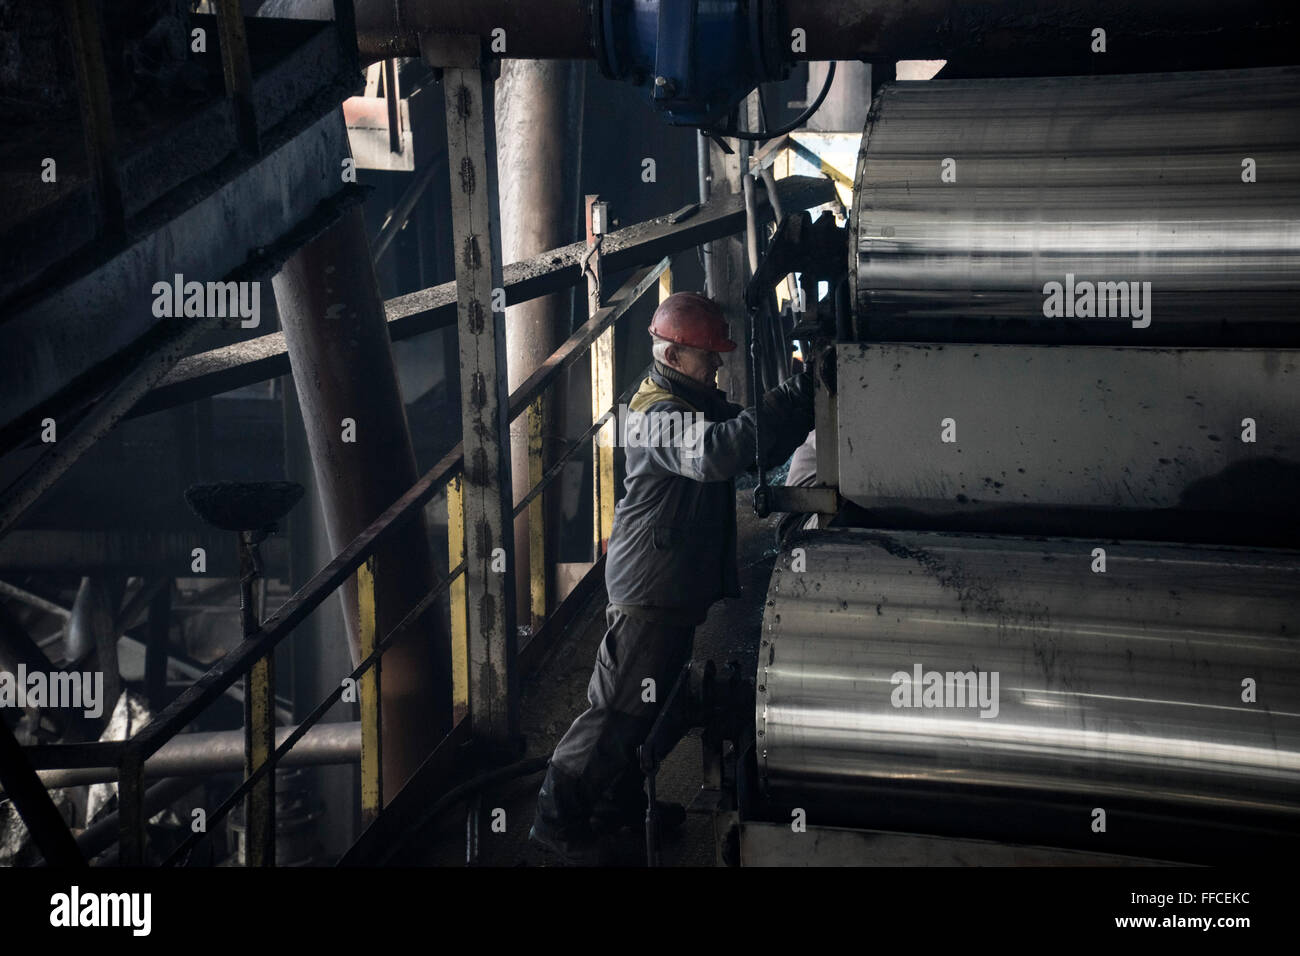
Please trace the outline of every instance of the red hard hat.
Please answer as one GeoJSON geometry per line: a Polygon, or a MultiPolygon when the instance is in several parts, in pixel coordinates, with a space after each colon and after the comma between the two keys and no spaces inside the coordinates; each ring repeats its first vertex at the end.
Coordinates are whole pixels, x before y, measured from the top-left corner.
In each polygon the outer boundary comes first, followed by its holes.
{"type": "Polygon", "coordinates": [[[670,295],[661,302],[653,316],[649,330],[652,335],[675,343],[715,352],[728,352],[737,348],[737,344],[728,338],[728,326],[721,308],[707,297],[691,292],[680,292],[670,295]]]}

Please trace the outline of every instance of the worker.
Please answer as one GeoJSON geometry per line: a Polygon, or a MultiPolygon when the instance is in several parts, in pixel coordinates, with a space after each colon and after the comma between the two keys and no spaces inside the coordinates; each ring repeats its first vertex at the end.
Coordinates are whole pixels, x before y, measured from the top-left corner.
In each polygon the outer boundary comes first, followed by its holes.
{"type": "MultiPolygon", "coordinates": [[[[695,629],[718,599],[740,595],[736,555],[735,476],[755,467],[756,411],[731,403],[715,384],[722,353],[734,350],[721,307],[703,295],[681,291],[665,298],[650,323],[654,365],[628,406],[632,414],[693,423],[685,435],[670,429],[647,428],[650,440],[626,442],[626,495],[617,505],[606,560],[607,626],[588,688],[589,707],[574,722],[555,748],[541,789],[531,837],[572,864],[598,864],[610,862],[610,836],[618,827],[640,825],[647,805],[637,753],[692,650],[695,629]]],[[[800,372],[764,395],[760,434],[766,468],[785,462],[813,426],[813,386],[808,372],[800,372]]],[[[685,820],[681,805],[661,804],[661,820],[670,827],[685,820]]]]}

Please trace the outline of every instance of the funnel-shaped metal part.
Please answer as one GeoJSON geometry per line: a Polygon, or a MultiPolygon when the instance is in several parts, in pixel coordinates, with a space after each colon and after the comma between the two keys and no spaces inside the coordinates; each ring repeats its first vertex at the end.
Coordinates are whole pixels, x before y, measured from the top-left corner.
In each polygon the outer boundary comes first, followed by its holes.
{"type": "Polygon", "coordinates": [[[191,485],[184,493],[186,500],[194,512],[209,525],[228,531],[269,531],[302,497],[304,490],[299,483],[284,481],[244,482],[228,481],[209,484],[191,485]]]}

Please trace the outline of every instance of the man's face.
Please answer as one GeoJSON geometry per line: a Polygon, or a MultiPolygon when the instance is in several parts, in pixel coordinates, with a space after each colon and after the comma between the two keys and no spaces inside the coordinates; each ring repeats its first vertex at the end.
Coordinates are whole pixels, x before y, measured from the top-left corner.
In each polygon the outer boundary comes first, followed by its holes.
{"type": "Polygon", "coordinates": [[[676,351],[677,362],[674,367],[690,378],[704,385],[716,386],[716,373],[723,363],[719,353],[687,346],[676,345],[670,352],[676,351]]]}

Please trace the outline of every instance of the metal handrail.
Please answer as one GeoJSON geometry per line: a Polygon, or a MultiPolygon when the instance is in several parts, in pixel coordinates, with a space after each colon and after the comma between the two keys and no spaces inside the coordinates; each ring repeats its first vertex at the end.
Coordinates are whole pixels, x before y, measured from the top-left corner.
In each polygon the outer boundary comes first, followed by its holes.
{"type": "Polygon", "coordinates": [[[563,469],[569,458],[594,437],[607,420],[616,416],[619,407],[629,401],[640,387],[644,378],[649,375],[654,363],[646,366],[627,389],[615,400],[614,404],[595,420],[589,428],[569,445],[544,473],[536,485],[514,506],[513,517],[518,517],[528,505],[550,485],[563,469]]]}
{"type": "MultiPolygon", "coordinates": [[[[209,705],[269,654],[310,614],[355,573],[392,534],[410,520],[463,468],[463,449],[459,443],[254,631],[158,714],[137,735],[127,740],[40,747],[31,754],[42,767],[81,766],[117,766],[119,778],[119,824],[122,841],[121,862],[142,862],[143,843],[143,763],[194,720],[209,705]]],[[[580,327],[512,394],[507,407],[511,420],[522,414],[554,383],[559,375],[582,357],[670,268],[669,256],[654,265],[638,270],[599,311],[580,327]]],[[[263,780],[312,726],[341,698],[345,685],[341,681],[208,817],[208,823],[220,822],[259,781],[263,780]]],[[[465,571],[464,559],[405,616],[348,676],[355,681],[378,664],[381,657],[465,571]]],[[[639,386],[643,374],[578,438],[572,442],[515,507],[516,516],[554,481],[567,461],[590,440],[639,386]]],[[[163,863],[173,866],[207,834],[193,832],[163,863]]]]}
{"type": "MultiPolygon", "coordinates": [[[[261,765],[256,768],[207,818],[208,825],[221,821],[247,792],[278,764],[288,752],[341,698],[344,691],[344,681],[340,683],[311,711],[261,765]]],[[[405,635],[410,628],[465,569],[465,562],[453,569],[418,602],[397,626],[393,628],[357,666],[345,680],[356,681],[378,662],[383,653],[399,638],[405,635]]],[[[161,865],[168,866],[178,863],[207,834],[193,833],[175,849],[161,865]]]]}
{"type": "MultiPolygon", "coordinates": [[[[413,517],[444,485],[463,469],[463,448],[459,443],[258,628],[118,750],[120,820],[123,863],[138,859],[143,847],[143,763],[238,679],[272,651],[302,620],[347,580],[393,532],[413,517]]],[[[509,397],[508,412],[511,420],[519,416],[641,298],[670,267],[670,256],[637,271],[597,313],[581,326],[509,397]]],[[[207,819],[209,824],[221,821],[343,695],[342,682],[310,712],[287,739],[261,762],[207,819]]],[[[463,561],[429,592],[349,675],[355,681],[377,664],[381,656],[465,570],[463,561]]],[[[593,436],[640,384],[639,380],[548,468],[515,511],[516,515],[555,479],[565,462],[593,436]]],[[[206,833],[192,833],[163,863],[174,865],[200,841],[206,833]]]]}
{"type": "Polygon", "coordinates": [[[124,745],[119,760],[119,815],[122,838],[121,862],[139,862],[143,848],[143,762],[186,726],[217,697],[267,655],[344,582],[407,521],[412,520],[443,485],[464,465],[459,443],[351,542],[254,632],[218,662],[124,745]]]}

